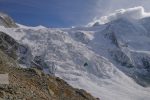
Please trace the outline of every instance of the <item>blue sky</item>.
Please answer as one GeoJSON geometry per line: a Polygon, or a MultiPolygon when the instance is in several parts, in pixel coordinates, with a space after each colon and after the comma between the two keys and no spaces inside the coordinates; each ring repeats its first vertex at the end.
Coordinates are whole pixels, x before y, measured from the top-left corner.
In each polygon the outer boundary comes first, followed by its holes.
{"type": "Polygon", "coordinates": [[[92,21],[93,18],[96,17],[108,14],[108,13],[112,12],[117,9],[124,8],[132,7],[137,6],[145,6],[143,7],[147,10],[145,11],[150,11],[150,6],[149,8],[150,0],[0,0],[0,11],[8,13],[15,21],[22,24],[34,26],[39,25],[43,25],[49,27],[68,27],[80,25],[84,25],[91,21],[92,21]]]}

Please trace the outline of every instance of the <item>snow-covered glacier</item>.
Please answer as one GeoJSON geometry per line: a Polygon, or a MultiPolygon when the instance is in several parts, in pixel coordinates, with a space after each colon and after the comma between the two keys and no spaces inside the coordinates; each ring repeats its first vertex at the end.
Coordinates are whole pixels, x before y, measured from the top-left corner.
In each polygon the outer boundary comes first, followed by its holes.
{"type": "Polygon", "coordinates": [[[149,13],[146,13],[142,7],[138,7],[134,8],[126,9],[128,10],[123,9],[102,18],[91,23],[87,26],[71,28],[47,28],[42,26],[32,27],[25,26],[17,24],[18,27],[12,28],[7,28],[0,24],[0,31],[5,32],[16,40],[20,43],[28,46],[31,52],[32,56],[31,62],[31,66],[29,65],[26,67],[32,67],[32,63],[39,64],[41,69],[46,73],[50,74],[54,74],[59,77],[63,79],[73,86],[79,88],[84,89],[96,97],[98,97],[102,100],[150,100],[150,39],[150,35],[149,31],[150,27],[150,18],[149,13]],[[139,15],[141,17],[135,17],[139,15]]]}

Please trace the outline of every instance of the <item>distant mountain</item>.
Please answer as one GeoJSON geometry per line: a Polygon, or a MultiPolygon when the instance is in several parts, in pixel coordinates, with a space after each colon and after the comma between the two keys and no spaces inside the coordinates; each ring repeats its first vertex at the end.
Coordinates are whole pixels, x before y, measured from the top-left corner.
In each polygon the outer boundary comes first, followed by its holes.
{"type": "MultiPolygon", "coordinates": [[[[123,9],[117,12],[104,17],[97,21],[85,27],[65,28],[47,28],[42,26],[32,27],[25,26],[18,24],[18,28],[9,28],[1,27],[0,30],[5,33],[12,37],[20,44],[25,45],[31,53],[23,54],[24,55],[30,55],[23,57],[29,59],[23,61],[27,62],[31,63],[21,63],[19,62],[22,67],[26,66],[31,67],[36,67],[41,70],[45,73],[59,77],[64,80],[68,82],[72,86],[78,88],[84,89],[89,92],[96,97],[98,97],[102,100],[149,100],[150,98],[150,59],[150,37],[149,33],[150,25],[149,26],[150,19],[149,14],[144,12],[144,8],[139,7],[135,8],[131,8],[126,10],[123,9]]],[[[22,56],[18,55],[16,56],[19,58],[22,56]]]]}

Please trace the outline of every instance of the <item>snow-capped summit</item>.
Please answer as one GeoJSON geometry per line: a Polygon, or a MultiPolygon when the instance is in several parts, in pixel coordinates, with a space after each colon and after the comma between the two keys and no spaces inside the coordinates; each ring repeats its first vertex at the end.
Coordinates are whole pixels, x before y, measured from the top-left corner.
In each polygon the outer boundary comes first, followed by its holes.
{"type": "Polygon", "coordinates": [[[132,8],[124,9],[120,9],[115,11],[115,12],[105,16],[103,16],[94,20],[93,22],[89,23],[89,25],[94,25],[99,23],[100,24],[105,24],[118,19],[122,19],[123,17],[123,19],[134,20],[138,20],[143,18],[150,17],[150,13],[146,12],[145,11],[143,7],[141,6],[132,8]]]}
{"type": "MultiPolygon", "coordinates": [[[[103,24],[98,24],[98,23],[93,26],[72,28],[45,28],[41,27],[35,28],[31,27],[9,28],[1,28],[0,30],[8,34],[22,44],[26,44],[31,50],[33,58],[33,62],[40,65],[45,73],[54,74],[59,77],[65,80],[74,87],[81,88],[86,90],[95,96],[101,98],[101,100],[150,100],[150,87],[150,48],[149,46],[150,42],[150,38],[149,31],[150,27],[149,23],[150,21],[149,17],[149,13],[145,13],[142,7],[137,7],[135,8],[124,9],[120,10],[116,13],[111,14],[106,17],[103,24]]],[[[100,20],[93,22],[100,22],[100,20]]]]}

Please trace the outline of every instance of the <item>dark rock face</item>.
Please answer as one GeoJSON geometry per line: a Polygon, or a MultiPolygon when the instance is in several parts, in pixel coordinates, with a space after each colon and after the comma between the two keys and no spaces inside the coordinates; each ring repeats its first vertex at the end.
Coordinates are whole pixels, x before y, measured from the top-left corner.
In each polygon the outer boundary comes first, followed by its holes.
{"type": "Polygon", "coordinates": [[[113,44],[117,47],[119,47],[119,44],[117,39],[115,33],[110,31],[111,32],[106,33],[105,36],[106,38],[110,39],[113,44]]]}
{"type": "Polygon", "coordinates": [[[89,95],[91,94],[87,93],[83,90],[81,90],[73,88],[64,81],[62,79],[52,76],[47,75],[45,74],[41,71],[37,69],[33,68],[28,68],[24,69],[16,66],[19,66],[16,61],[5,54],[0,50],[0,73],[9,73],[9,83],[11,83],[7,85],[7,84],[4,85],[0,84],[0,99],[9,100],[99,100],[89,95]]]}
{"type": "Polygon", "coordinates": [[[9,56],[16,60],[17,61],[21,64],[25,64],[26,66],[30,66],[30,64],[32,60],[32,55],[30,49],[29,50],[28,46],[20,44],[15,40],[11,37],[5,33],[4,32],[0,32],[0,49],[4,52],[9,56]]]}
{"type": "Polygon", "coordinates": [[[17,54],[18,46],[19,44],[11,37],[5,33],[4,32],[0,32],[0,49],[11,57],[15,59],[17,59],[17,54]]]}
{"type": "MultiPolygon", "coordinates": [[[[81,42],[85,44],[88,44],[90,41],[89,37],[87,36],[85,32],[79,31],[78,32],[72,33],[71,32],[72,38],[73,36],[75,40],[76,38],[76,40],[81,42]]],[[[88,34],[89,34],[89,33],[88,32],[88,34]]]]}
{"type": "Polygon", "coordinates": [[[131,60],[125,53],[120,50],[113,50],[109,52],[111,53],[110,54],[115,61],[123,66],[125,66],[129,68],[135,67],[134,66],[131,60]]]}
{"type": "Polygon", "coordinates": [[[149,72],[150,70],[150,58],[142,58],[142,60],[141,60],[145,69],[149,72]]]}
{"type": "Polygon", "coordinates": [[[47,68],[49,67],[47,63],[45,63],[44,58],[41,56],[35,56],[33,60],[34,64],[33,62],[33,65],[42,70],[44,68],[42,67],[47,68]]]}
{"type": "Polygon", "coordinates": [[[7,14],[1,13],[0,14],[0,26],[3,26],[7,28],[10,28],[15,27],[13,28],[18,27],[15,23],[12,18],[10,18],[7,14]]]}

